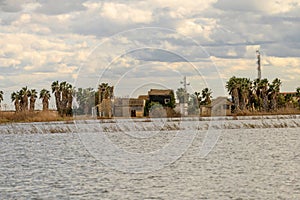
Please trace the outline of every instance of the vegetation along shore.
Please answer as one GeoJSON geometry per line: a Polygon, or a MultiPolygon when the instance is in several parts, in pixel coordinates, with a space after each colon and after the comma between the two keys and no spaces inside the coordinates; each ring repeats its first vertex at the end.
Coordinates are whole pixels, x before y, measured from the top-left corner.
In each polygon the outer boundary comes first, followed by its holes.
{"type": "MultiPolygon", "coordinates": [[[[0,123],[19,122],[32,122],[72,120],[74,115],[84,117],[92,116],[100,118],[125,117],[165,117],[200,116],[210,116],[215,115],[211,112],[204,112],[208,109],[213,110],[216,98],[212,97],[213,92],[210,88],[205,88],[201,91],[196,91],[191,94],[187,92],[186,88],[178,88],[175,93],[171,90],[152,89],[147,95],[141,95],[137,98],[119,98],[114,95],[114,86],[111,86],[107,83],[101,83],[97,89],[89,88],[76,88],[66,81],[60,82],[55,80],[51,85],[51,91],[44,88],[39,91],[26,87],[14,92],[10,95],[15,109],[10,111],[0,111],[0,123]],[[49,104],[50,98],[55,98],[55,110],[49,110],[49,104]],[[42,104],[42,109],[37,110],[35,105],[38,98],[42,104]],[[124,115],[124,110],[128,109],[128,115],[124,115]],[[123,109],[121,115],[118,109],[123,109]]],[[[226,83],[226,88],[230,97],[226,99],[222,106],[229,111],[224,115],[238,116],[243,115],[247,116],[264,115],[300,114],[300,87],[297,87],[294,92],[281,92],[280,88],[282,84],[281,80],[277,78],[270,82],[267,78],[254,80],[232,76],[226,83]]],[[[0,106],[3,99],[3,91],[0,91],[0,106]]]]}

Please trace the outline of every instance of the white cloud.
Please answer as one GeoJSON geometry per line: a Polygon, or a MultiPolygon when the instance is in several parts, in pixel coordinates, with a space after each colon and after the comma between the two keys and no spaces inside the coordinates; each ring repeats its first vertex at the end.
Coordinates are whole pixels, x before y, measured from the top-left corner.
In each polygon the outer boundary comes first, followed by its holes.
{"type": "Polygon", "coordinates": [[[213,29],[217,26],[216,23],[215,19],[202,18],[199,22],[196,22],[196,19],[192,19],[184,20],[183,21],[178,23],[177,27],[177,31],[182,34],[185,35],[194,37],[201,36],[206,39],[206,40],[211,41],[210,35],[211,35],[213,29]]]}
{"type": "Polygon", "coordinates": [[[101,16],[109,19],[123,23],[148,23],[152,21],[152,15],[151,11],[144,10],[132,7],[125,4],[115,3],[104,3],[104,4],[101,11],[101,16]]]}
{"type": "Polygon", "coordinates": [[[208,9],[211,5],[217,1],[218,0],[213,0],[201,1],[201,2],[193,0],[186,0],[183,2],[180,0],[163,0],[165,1],[158,0],[154,0],[150,2],[156,7],[161,8],[169,8],[173,11],[179,13],[181,14],[179,15],[185,15],[190,13],[194,11],[198,11],[199,12],[208,9]]]}
{"type": "Polygon", "coordinates": [[[300,6],[300,1],[298,0],[280,0],[274,1],[270,0],[264,1],[260,1],[256,0],[258,1],[258,5],[261,10],[267,13],[271,14],[286,13],[300,6]]]}
{"type": "MultiPolygon", "coordinates": [[[[77,0],[70,2],[52,1],[48,0],[40,1],[0,0],[1,7],[0,18],[0,65],[1,69],[0,76],[6,78],[0,87],[18,87],[28,82],[38,85],[42,83],[48,85],[50,80],[70,80],[78,78],[76,72],[80,66],[84,66],[80,72],[95,76],[113,60],[116,59],[113,64],[119,76],[131,67],[146,64],[154,67],[166,82],[173,79],[167,76],[168,70],[179,71],[193,77],[195,73],[190,70],[190,64],[194,64],[200,67],[207,80],[228,78],[233,75],[255,78],[257,74],[256,69],[256,59],[255,50],[260,49],[262,54],[263,76],[272,78],[276,76],[289,82],[284,86],[290,88],[300,84],[297,78],[300,66],[299,55],[300,42],[299,37],[299,0],[257,1],[215,0],[199,1],[191,0],[181,1],[177,0],[129,1],[119,0],[102,2],[91,0],[77,0]],[[158,31],[130,32],[111,38],[111,34],[122,33],[129,29],[140,28],[141,26],[160,27],[177,31],[177,33],[165,31],[158,31]],[[203,61],[207,56],[205,50],[212,55],[212,60],[220,70],[221,75],[208,73],[213,62],[203,61]],[[158,48],[162,51],[144,51],[134,57],[133,53],[128,51],[142,47],[158,48]],[[190,37],[203,46],[203,52],[193,43],[188,41],[181,34],[190,37]],[[190,63],[174,60],[176,56],[184,55],[190,63]],[[95,52],[91,52],[96,45],[100,45],[95,52]]],[[[88,78],[85,84],[89,84],[88,78]]]]}
{"type": "Polygon", "coordinates": [[[20,64],[21,62],[22,61],[10,58],[0,58],[0,63],[1,63],[0,67],[14,67],[20,64]]]}
{"type": "Polygon", "coordinates": [[[259,11],[260,12],[264,12],[264,14],[271,14],[286,13],[294,9],[296,8],[294,7],[300,6],[300,1],[298,0],[279,0],[275,1],[271,0],[263,0],[265,1],[257,0],[245,1],[225,0],[220,0],[214,5],[218,8],[224,10],[231,10],[243,12],[255,12],[259,11]]]}
{"type": "MultiPolygon", "coordinates": [[[[290,57],[277,57],[269,56],[265,58],[267,60],[268,64],[270,64],[272,66],[276,66],[284,68],[285,67],[290,67],[299,68],[300,66],[300,58],[290,57]]],[[[294,71],[296,70],[294,69],[293,69],[294,71]]]]}

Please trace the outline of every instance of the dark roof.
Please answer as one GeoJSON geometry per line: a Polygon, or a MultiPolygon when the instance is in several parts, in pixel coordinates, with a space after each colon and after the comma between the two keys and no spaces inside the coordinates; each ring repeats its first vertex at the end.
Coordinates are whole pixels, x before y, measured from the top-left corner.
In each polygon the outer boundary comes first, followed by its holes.
{"type": "Polygon", "coordinates": [[[148,93],[149,96],[152,95],[166,96],[171,94],[172,90],[168,89],[167,90],[157,89],[151,89],[148,93]]]}

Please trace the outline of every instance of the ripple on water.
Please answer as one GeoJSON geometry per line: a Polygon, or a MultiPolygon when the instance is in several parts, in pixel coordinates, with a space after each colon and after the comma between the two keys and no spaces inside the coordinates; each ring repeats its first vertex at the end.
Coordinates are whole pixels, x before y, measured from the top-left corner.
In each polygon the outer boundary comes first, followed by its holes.
{"type": "MultiPolygon", "coordinates": [[[[280,129],[227,129],[222,133],[218,142],[205,159],[198,156],[200,146],[204,138],[204,134],[197,134],[192,144],[177,161],[159,170],[147,173],[135,174],[121,172],[114,170],[98,161],[87,151],[77,134],[0,134],[0,193],[1,199],[24,199],[33,198],[66,199],[70,198],[81,199],[222,199],[300,199],[300,158],[299,154],[300,144],[299,136],[300,128],[282,128],[280,129]]],[[[173,135],[156,135],[150,138],[128,138],[128,135],[116,134],[111,137],[119,146],[137,152],[146,152],[154,149],[163,148],[164,144],[172,139],[173,135]],[[137,144],[139,139],[141,140],[141,144],[137,144]]]]}

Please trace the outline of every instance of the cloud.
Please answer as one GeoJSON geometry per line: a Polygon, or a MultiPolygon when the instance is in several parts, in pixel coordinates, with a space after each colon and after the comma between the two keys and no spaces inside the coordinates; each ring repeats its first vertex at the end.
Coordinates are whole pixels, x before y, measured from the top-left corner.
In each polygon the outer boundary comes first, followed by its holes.
{"type": "Polygon", "coordinates": [[[41,5],[36,11],[44,14],[51,15],[58,15],[73,12],[78,11],[82,11],[86,9],[86,7],[82,4],[86,1],[84,0],[67,1],[53,0],[43,0],[39,3],[41,3],[41,5]]]}
{"type": "Polygon", "coordinates": [[[131,6],[127,6],[126,4],[112,3],[104,3],[102,7],[100,15],[105,18],[106,18],[110,19],[114,21],[118,21],[120,23],[148,23],[152,21],[152,13],[149,11],[135,8],[131,6]]]}
{"type": "Polygon", "coordinates": [[[22,6],[24,2],[23,0],[0,0],[0,10],[4,11],[5,12],[18,12],[22,10],[22,6]]]}
{"type": "MultiPolygon", "coordinates": [[[[0,0],[0,66],[1,70],[0,76],[6,78],[1,84],[1,88],[15,88],[28,83],[39,86],[46,86],[54,80],[63,80],[72,81],[77,77],[78,83],[88,87],[94,77],[96,85],[102,70],[110,66],[113,70],[107,70],[108,81],[115,81],[129,71],[132,76],[136,80],[149,76],[149,80],[163,80],[163,84],[170,81],[170,85],[175,87],[180,86],[177,79],[184,74],[194,78],[197,73],[190,67],[194,65],[198,67],[203,77],[210,81],[210,85],[214,86],[218,79],[225,80],[232,75],[255,78],[257,76],[255,50],[260,49],[262,54],[263,76],[272,78],[276,76],[288,81],[285,85],[286,90],[300,84],[296,76],[299,72],[300,26],[299,22],[300,14],[299,0],[257,1],[214,0],[202,1],[187,0],[183,2],[178,0],[128,1],[123,0],[105,1],[85,0],[63,1],[54,1],[46,0],[38,1],[0,0]],[[214,63],[220,71],[220,74],[213,70],[214,63]],[[145,70],[131,69],[135,66],[140,66],[145,70]],[[76,72],[81,68],[80,73],[76,72]]],[[[132,85],[137,86],[134,81],[132,85]]]]}
{"type": "Polygon", "coordinates": [[[198,38],[200,34],[204,39],[204,40],[211,41],[210,34],[211,36],[212,31],[216,25],[216,23],[215,19],[202,18],[201,20],[196,20],[198,21],[191,19],[185,20],[177,24],[177,31],[182,34],[194,37],[198,35],[198,38]]]}
{"type": "Polygon", "coordinates": [[[225,0],[220,0],[214,4],[214,7],[218,8],[218,9],[226,11],[226,10],[230,11],[243,12],[262,12],[265,14],[271,14],[286,13],[292,11],[296,7],[300,5],[300,4],[299,0],[281,0],[275,1],[269,0],[261,1],[259,0],[245,1],[225,0]]]}

